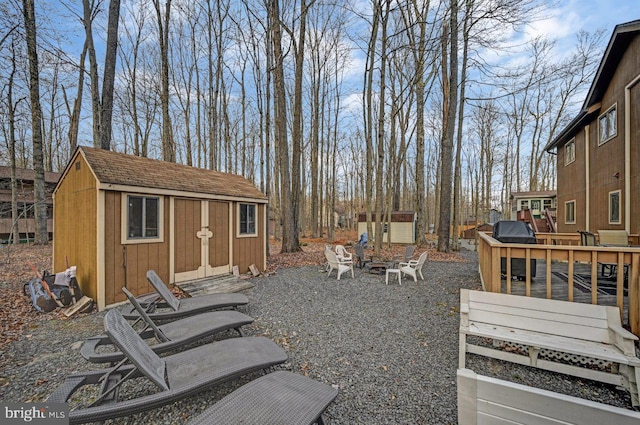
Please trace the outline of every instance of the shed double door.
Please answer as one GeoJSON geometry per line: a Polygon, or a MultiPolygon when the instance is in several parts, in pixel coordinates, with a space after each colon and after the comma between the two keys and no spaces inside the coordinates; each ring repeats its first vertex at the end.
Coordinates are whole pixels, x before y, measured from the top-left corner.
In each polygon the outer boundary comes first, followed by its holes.
{"type": "Polygon", "coordinates": [[[223,201],[208,201],[185,199],[174,199],[173,216],[174,281],[178,282],[207,277],[230,272],[230,249],[231,245],[230,234],[230,203],[223,201]]]}

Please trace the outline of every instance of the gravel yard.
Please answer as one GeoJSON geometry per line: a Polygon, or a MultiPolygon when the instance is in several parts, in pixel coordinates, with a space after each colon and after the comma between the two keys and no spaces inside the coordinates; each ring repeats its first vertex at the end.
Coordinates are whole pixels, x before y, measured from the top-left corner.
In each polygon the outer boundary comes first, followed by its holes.
{"type": "MultiPolygon", "coordinates": [[[[255,318],[254,324],[246,328],[246,334],[267,336],[283,347],[289,356],[288,362],[279,367],[305,375],[339,388],[339,394],[324,416],[326,424],[457,424],[455,378],[458,356],[459,288],[480,288],[476,253],[464,252],[465,262],[427,262],[424,268],[425,282],[404,280],[401,287],[395,279],[387,286],[383,276],[371,275],[357,269],[355,279],[345,273],[340,281],[326,275],[319,265],[280,269],[270,277],[254,278],[255,288],[245,291],[251,302],[240,310],[255,318]]],[[[98,368],[81,359],[78,350],[83,339],[101,332],[103,313],[94,313],[67,320],[34,320],[17,341],[3,347],[0,374],[0,399],[6,402],[42,401],[73,371],[98,368]]],[[[631,406],[629,399],[624,393],[607,386],[468,355],[468,366],[479,373],[625,407],[631,406]]],[[[115,424],[175,424],[182,423],[240,385],[256,376],[249,376],[201,394],[146,413],[108,421],[115,424]]],[[[146,391],[145,385],[136,384],[127,387],[125,392],[146,391]]],[[[230,332],[217,338],[233,336],[230,332]]]]}

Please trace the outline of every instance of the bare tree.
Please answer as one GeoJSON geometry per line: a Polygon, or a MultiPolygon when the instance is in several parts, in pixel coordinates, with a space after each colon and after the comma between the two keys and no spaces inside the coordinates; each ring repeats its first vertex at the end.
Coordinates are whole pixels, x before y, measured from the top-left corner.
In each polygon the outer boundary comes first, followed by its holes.
{"type": "Polygon", "coordinates": [[[171,162],[176,162],[176,153],[169,107],[169,28],[171,12],[171,0],[166,0],[163,11],[159,0],[153,0],[153,4],[155,9],[158,29],[158,37],[160,53],[161,94],[160,92],[162,116],[162,144],[163,160],[171,162]]]}
{"type": "Polygon", "coordinates": [[[31,107],[32,133],[33,163],[35,176],[34,181],[34,196],[36,228],[35,233],[35,244],[48,244],[47,219],[47,211],[45,189],[45,182],[42,133],[42,112],[40,103],[39,72],[38,57],[36,43],[36,20],[33,0],[23,0],[23,11],[27,49],[27,54],[29,61],[29,88],[31,107]]]}
{"type": "Polygon", "coordinates": [[[100,142],[100,147],[106,150],[110,149],[112,130],[112,118],[113,114],[115,69],[117,56],[118,34],[118,27],[120,12],[120,0],[110,0],[107,33],[106,49],[104,67],[103,86],[100,121],[101,125],[100,142]]]}

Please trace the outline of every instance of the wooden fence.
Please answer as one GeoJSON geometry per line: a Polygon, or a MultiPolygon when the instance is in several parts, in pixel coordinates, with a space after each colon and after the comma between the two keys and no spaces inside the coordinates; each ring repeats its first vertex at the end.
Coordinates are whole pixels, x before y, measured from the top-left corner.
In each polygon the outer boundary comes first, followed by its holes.
{"type": "MultiPolygon", "coordinates": [[[[574,266],[576,262],[590,263],[591,276],[591,304],[598,304],[598,263],[607,263],[617,265],[618,270],[623,271],[626,264],[628,268],[628,315],[630,328],[633,333],[640,336],[640,247],[618,247],[580,246],[580,234],[557,234],[551,233],[537,234],[538,244],[522,244],[502,243],[484,233],[479,233],[478,241],[479,269],[484,291],[502,293],[501,258],[506,258],[506,293],[510,294],[512,281],[511,259],[523,259],[525,263],[525,296],[531,296],[531,259],[544,260],[546,267],[545,279],[546,285],[546,298],[552,299],[552,272],[551,267],[554,262],[567,262],[567,300],[574,302],[574,266]]],[[[620,309],[621,315],[624,310],[624,295],[625,273],[619,272],[616,278],[616,304],[620,309]]],[[[541,281],[542,276],[536,276],[536,285],[541,281]]]]}

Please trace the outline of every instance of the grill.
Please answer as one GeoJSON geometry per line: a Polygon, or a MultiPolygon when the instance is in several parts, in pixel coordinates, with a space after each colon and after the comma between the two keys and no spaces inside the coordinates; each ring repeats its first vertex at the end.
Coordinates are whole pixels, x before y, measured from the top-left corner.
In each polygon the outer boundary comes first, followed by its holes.
{"type": "MultiPolygon", "coordinates": [[[[493,238],[503,243],[524,244],[537,244],[535,234],[531,228],[525,223],[521,221],[500,221],[494,224],[493,233],[493,238]]],[[[526,259],[511,258],[511,275],[520,279],[526,278],[526,259]]],[[[531,277],[536,277],[536,260],[531,258],[530,263],[531,277]]],[[[506,257],[501,257],[501,273],[506,275],[506,257]]]]}

